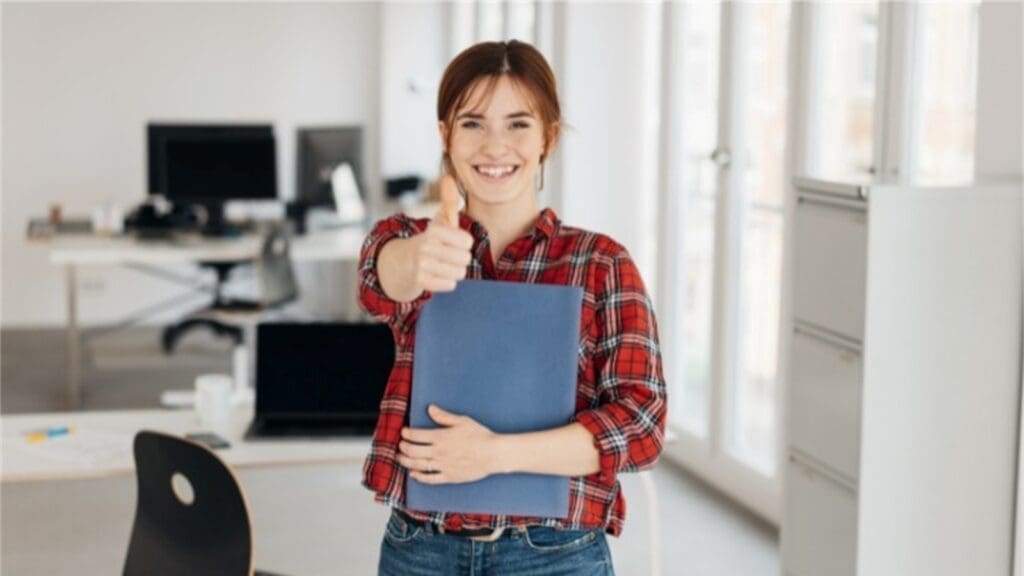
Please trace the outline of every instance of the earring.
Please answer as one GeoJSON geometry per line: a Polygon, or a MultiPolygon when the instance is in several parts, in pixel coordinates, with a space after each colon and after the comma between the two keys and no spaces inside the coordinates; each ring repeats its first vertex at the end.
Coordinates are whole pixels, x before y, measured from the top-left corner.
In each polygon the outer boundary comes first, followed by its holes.
{"type": "Polygon", "coordinates": [[[542,157],[539,166],[538,174],[535,178],[535,187],[538,192],[542,190],[544,186],[544,175],[545,165],[542,157]]]}

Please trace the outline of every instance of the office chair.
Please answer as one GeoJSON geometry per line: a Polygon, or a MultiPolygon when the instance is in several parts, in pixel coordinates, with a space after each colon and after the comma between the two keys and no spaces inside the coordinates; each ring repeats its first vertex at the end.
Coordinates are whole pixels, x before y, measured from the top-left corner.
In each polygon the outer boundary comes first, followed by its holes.
{"type": "Polygon", "coordinates": [[[221,292],[231,270],[239,262],[202,262],[202,266],[213,269],[217,277],[213,302],[208,306],[191,314],[184,319],[165,328],[162,335],[162,342],[165,353],[172,353],[178,342],[185,334],[196,328],[206,327],[220,336],[231,337],[236,347],[243,343],[245,325],[254,323],[263,312],[294,301],[299,295],[289,254],[290,248],[289,234],[284,226],[276,226],[268,231],[264,237],[260,258],[256,263],[256,269],[261,289],[260,301],[226,299],[221,292]]]}
{"type": "Polygon", "coordinates": [[[274,576],[274,574],[253,570],[252,529],[247,502],[234,474],[217,455],[202,445],[192,441],[159,432],[141,431],[134,438],[134,452],[138,490],[136,513],[123,572],[124,576],[179,576],[185,574],[197,576],[274,576]],[[192,489],[179,489],[184,485],[192,489]]]}

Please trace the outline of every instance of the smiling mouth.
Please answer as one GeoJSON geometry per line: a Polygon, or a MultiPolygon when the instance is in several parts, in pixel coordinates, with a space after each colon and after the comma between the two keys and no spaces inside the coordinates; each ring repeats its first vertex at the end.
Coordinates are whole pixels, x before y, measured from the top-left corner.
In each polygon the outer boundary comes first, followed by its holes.
{"type": "Polygon", "coordinates": [[[486,181],[499,182],[505,180],[518,171],[519,165],[503,165],[499,166],[491,165],[474,165],[473,167],[475,172],[483,177],[486,181]]]}

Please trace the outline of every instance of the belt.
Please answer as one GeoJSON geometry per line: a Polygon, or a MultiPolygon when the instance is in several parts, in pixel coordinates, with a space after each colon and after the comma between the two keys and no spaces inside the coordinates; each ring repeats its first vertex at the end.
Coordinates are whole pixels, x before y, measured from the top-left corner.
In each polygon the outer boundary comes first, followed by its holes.
{"type": "Polygon", "coordinates": [[[448,530],[441,524],[437,524],[423,521],[413,518],[403,511],[396,508],[393,510],[396,515],[409,525],[419,527],[428,530],[433,530],[441,534],[463,537],[482,542],[493,542],[500,538],[504,531],[504,527],[492,528],[467,528],[456,530],[448,530]]]}

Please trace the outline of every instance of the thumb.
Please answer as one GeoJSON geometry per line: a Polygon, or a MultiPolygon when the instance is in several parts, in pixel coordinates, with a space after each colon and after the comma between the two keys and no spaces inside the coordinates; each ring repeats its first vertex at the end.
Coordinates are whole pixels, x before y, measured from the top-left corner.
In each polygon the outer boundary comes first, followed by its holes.
{"type": "Polygon", "coordinates": [[[431,404],[428,408],[428,412],[431,418],[438,424],[446,426],[450,426],[456,424],[461,416],[444,410],[437,405],[431,404]]]}
{"type": "Polygon", "coordinates": [[[458,227],[459,223],[458,215],[459,195],[455,179],[449,174],[444,174],[440,180],[439,185],[439,189],[441,204],[441,208],[435,218],[435,220],[453,227],[458,227]]]}

